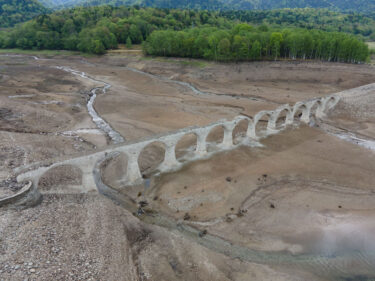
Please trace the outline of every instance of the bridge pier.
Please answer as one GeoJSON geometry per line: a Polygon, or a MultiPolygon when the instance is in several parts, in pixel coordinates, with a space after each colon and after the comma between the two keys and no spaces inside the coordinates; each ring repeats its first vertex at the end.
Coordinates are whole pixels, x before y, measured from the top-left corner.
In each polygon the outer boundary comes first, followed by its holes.
{"type": "Polygon", "coordinates": [[[257,135],[256,128],[258,122],[266,116],[268,121],[267,125],[266,136],[281,131],[277,127],[277,121],[282,111],[286,110],[287,114],[285,120],[286,125],[292,124],[296,113],[302,110],[301,121],[309,124],[311,111],[318,102],[315,113],[316,118],[324,117],[326,111],[333,108],[340,100],[340,96],[331,96],[324,98],[319,98],[303,102],[298,102],[292,107],[288,105],[279,106],[275,111],[260,111],[252,119],[242,115],[237,117],[231,121],[222,120],[203,127],[190,127],[171,133],[156,137],[148,138],[139,142],[127,143],[113,147],[88,155],[66,160],[48,161],[39,163],[35,163],[30,166],[23,167],[16,172],[18,182],[25,180],[31,180],[36,188],[40,179],[47,170],[63,165],[71,165],[82,170],[82,184],[88,191],[96,186],[93,174],[95,165],[101,159],[108,153],[121,152],[126,154],[128,162],[126,174],[126,181],[127,185],[135,185],[143,182],[142,176],[138,162],[141,151],[148,145],[154,142],[162,142],[165,146],[164,162],[158,167],[162,172],[175,171],[183,165],[176,159],[175,149],[178,142],[184,135],[192,133],[197,136],[197,143],[195,155],[191,160],[201,159],[208,154],[207,147],[207,138],[212,129],[218,126],[222,126],[224,130],[224,135],[222,143],[218,146],[219,150],[230,149],[234,147],[233,138],[233,131],[239,123],[244,120],[248,120],[248,125],[246,131],[246,138],[242,143],[247,144],[249,139],[257,140],[264,136],[257,135]]]}
{"type": "Polygon", "coordinates": [[[196,154],[202,156],[206,154],[207,154],[207,144],[206,140],[209,133],[212,128],[213,127],[208,127],[210,128],[205,128],[197,129],[195,132],[197,136],[197,141],[196,154]]]}
{"type": "Polygon", "coordinates": [[[224,148],[229,148],[233,146],[233,130],[235,127],[236,123],[234,122],[232,123],[227,123],[223,124],[224,133],[223,140],[222,144],[220,145],[224,148]]]}
{"type": "Polygon", "coordinates": [[[138,161],[140,151],[138,151],[134,153],[129,153],[127,154],[128,158],[127,173],[127,178],[130,184],[137,184],[142,182],[142,177],[139,166],[138,161]]]}
{"type": "Polygon", "coordinates": [[[96,185],[93,174],[93,167],[90,167],[86,169],[81,169],[82,171],[82,186],[87,190],[94,190],[96,189],[96,185]]]}
{"type": "Polygon", "coordinates": [[[177,135],[175,138],[169,137],[169,139],[165,141],[164,142],[164,143],[166,147],[164,159],[160,167],[161,170],[168,170],[176,168],[180,166],[181,164],[176,158],[175,149],[178,142],[180,138],[177,135]]]}

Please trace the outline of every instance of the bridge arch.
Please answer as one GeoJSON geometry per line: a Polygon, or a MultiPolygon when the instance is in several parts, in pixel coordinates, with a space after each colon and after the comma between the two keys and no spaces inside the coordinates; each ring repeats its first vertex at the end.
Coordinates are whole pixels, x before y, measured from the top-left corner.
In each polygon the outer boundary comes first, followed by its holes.
{"type": "Polygon", "coordinates": [[[284,129],[287,125],[289,125],[293,123],[293,118],[292,114],[293,114],[291,107],[287,104],[277,108],[272,115],[268,124],[268,129],[271,130],[279,131],[284,129]]]}
{"type": "Polygon", "coordinates": [[[47,192],[60,187],[64,185],[65,186],[77,186],[83,184],[83,180],[84,174],[82,170],[78,165],[62,163],[60,164],[53,165],[49,167],[49,168],[42,172],[37,180],[34,184],[42,191],[47,191],[47,192]]]}
{"type": "Polygon", "coordinates": [[[175,150],[176,160],[177,158],[179,162],[184,162],[191,158],[193,158],[197,152],[198,144],[198,135],[196,132],[192,131],[191,132],[187,132],[178,140],[176,146],[175,145],[175,150]]]}
{"type": "Polygon", "coordinates": [[[324,106],[324,112],[327,112],[328,111],[335,106],[336,106],[340,99],[338,96],[332,95],[334,96],[330,96],[326,98],[325,102],[323,102],[324,106]]]}
{"type": "Polygon", "coordinates": [[[129,162],[129,158],[127,154],[121,151],[114,151],[106,160],[104,165],[101,166],[101,173],[103,180],[111,186],[120,188],[126,184],[128,180],[127,175],[128,168],[129,162]]]}
{"type": "Polygon", "coordinates": [[[271,118],[274,113],[273,111],[259,111],[254,117],[254,121],[252,131],[253,129],[253,135],[255,139],[265,137],[270,133],[269,130],[269,123],[271,118]]]}
{"type": "Polygon", "coordinates": [[[206,148],[208,152],[215,150],[215,148],[223,144],[224,138],[225,129],[223,124],[221,123],[222,124],[217,124],[211,127],[210,126],[209,132],[206,138],[206,148]]]}
{"type": "Polygon", "coordinates": [[[234,126],[232,132],[232,140],[234,145],[236,145],[245,142],[250,136],[250,130],[253,123],[252,119],[246,116],[238,116],[232,121],[234,122],[234,126]]]}
{"type": "Polygon", "coordinates": [[[306,103],[302,102],[298,102],[294,105],[292,114],[293,118],[293,121],[298,123],[301,122],[308,123],[309,121],[309,111],[307,106],[306,103]]]}
{"type": "Polygon", "coordinates": [[[323,105],[323,103],[321,99],[318,99],[311,101],[311,103],[309,111],[309,115],[310,119],[313,118],[317,119],[320,118],[319,112],[322,111],[323,105]]]}
{"type": "Polygon", "coordinates": [[[141,148],[138,152],[137,161],[138,167],[142,177],[148,177],[156,171],[161,165],[165,161],[165,157],[167,149],[166,145],[163,141],[155,140],[148,143],[141,148]]]}

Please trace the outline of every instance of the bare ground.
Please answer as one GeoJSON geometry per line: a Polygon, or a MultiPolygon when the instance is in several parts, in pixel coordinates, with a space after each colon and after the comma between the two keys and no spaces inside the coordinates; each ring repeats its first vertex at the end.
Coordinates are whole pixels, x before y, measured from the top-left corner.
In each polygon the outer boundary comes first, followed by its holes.
{"type": "MultiPolygon", "coordinates": [[[[193,125],[203,125],[222,118],[232,118],[239,114],[252,115],[260,110],[274,108],[278,105],[336,92],[374,82],[375,72],[371,66],[321,63],[279,62],[233,64],[200,63],[173,59],[147,60],[136,55],[121,56],[114,54],[86,61],[78,57],[55,57],[44,61],[25,57],[0,57],[0,179],[10,178],[13,168],[29,163],[64,155],[74,155],[107,145],[109,141],[95,126],[86,109],[88,93],[99,84],[55,68],[55,66],[68,66],[112,85],[108,93],[97,98],[95,108],[108,123],[128,140],[193,125]],[[198,95],[185,86],[176,84],[172,80],[189,82],[200,90],[216,95],[198,95]],[[128,67],[159,76],[154,77],[132,71],[128,67]]],[[[241,148],[235,151],[217,155],[209,160],[189,164],[181,171],[152,179],[152,189],[140,187],[125,190],[121,185],[121,175],[125,164],[119,160],[109,165],[104,174],[105,181],[137,201],[146,200],[151,210],[166,215],[231,243],[256,250],[297,254],[322,253],[322,238],[327,233],[339,238],[335,245],[339,250],[350,242],[351,230],[360,230],[361,245],[368,245],[374,229],[374,152],[339,139],[316,128],[302,127],[266,139],[260,148],[241,148]]],[[[354,271],[348,266],[322,274],[313,267],[261,264],[241,259],[234,259],[203,246],[179,232],[144,223],[120,206],[96,192],[85,193],[80,187],[79,177],[71,170],[62,169],[44,177],[39,187],[45,198],[39,206],[24,210],[0,209],[0,280],[144,280],[328,280],[373,275],[358,265],[354,271]]],[[[339,105],[336,114],[328,120],[334,125],[371,138],[375,137],[374,114],[375,102],[372,95],[339,105]]],[[[160,149],[151,148],[141,159],[143,170],[160,161],[160,149]]],[[[0,197],[15,191],[7,181],[0,188],[0,197]]],[[[211,139],[221,137],[219,131],[211,139]]],[[[185,147],[193,142],[187,138],[185,147]]]]}

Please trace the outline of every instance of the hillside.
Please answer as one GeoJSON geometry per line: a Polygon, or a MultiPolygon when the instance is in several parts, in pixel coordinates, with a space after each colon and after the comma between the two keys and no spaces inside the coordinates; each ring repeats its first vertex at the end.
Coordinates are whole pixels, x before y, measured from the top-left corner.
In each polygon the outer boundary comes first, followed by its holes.
{"type": "Polygon", "coordinates": [[[375,10],[375,5],[374,1],[370,0],[229,0],[228,5],[231,9],[246,9],[244,10],[260,9],[264,10],[269,9],[292,8],[304,8],[308,7],[313,8],[326,8],[334,10],[344,11],[348,11],[367,12],[375,10]]]}
{"type": "Polygon", "coordinates": [[[375,21],[373,17],[360,14],[346,14],[325,9],[301,8],[294,9],[257,10],[244,11],[246,10],[230,10],[220,12],[220,15],[232,20],[238,20],[243,22],[247,22],[253,25],[260,25],[264,24],[269,26],[278,27],[296,27],[310,29],[317,29],[327,31],[344,32],[362,36],[366,39],[375,40],[375,21]]]}
{"type": "Polygon", "coordinates": [[[12,26],[18,23],[26,21],[36,16],[47,12],[47,9],[45,7],[35,0],[0,0],[0,28],[8,27],[12,26]]]}
{"type": "Polygon", "coordinates": [[[181,8],[204,9],[249,10],[263,10],[287,8],[327,8],[332,10],[341,11],[371,12],[375,11],[375,2],[371,0],[290,0],[195,0],[191,1],[185,0],[42,0],[53,2],[56,7],[69,7],[77,5],[83,5],[88,6],[108,4],[116,6],[125,5],[132,5],[137,4],[141,6],[157,7],[162,8],[181,8]]]}

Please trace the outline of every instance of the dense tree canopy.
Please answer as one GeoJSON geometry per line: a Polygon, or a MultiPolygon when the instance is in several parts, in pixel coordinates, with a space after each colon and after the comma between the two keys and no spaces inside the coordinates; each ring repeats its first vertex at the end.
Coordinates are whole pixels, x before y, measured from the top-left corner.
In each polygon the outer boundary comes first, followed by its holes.
{"type": "Polygon", "coordinates": [[[57,7],[71,7],[77,5],[100,5],[107,4],[120,6],[125,5],[132,5],[136,4],[141,6],[165,8],[187,8],[217,10],[229,9],[230,10],[265,10],[287,8],[326,8],[338,11],[351,11],[364,12],[375,11],[375,2],[372,0],[189,0],[109,0],[41,0],[52,3],[57,7]]]}
{"type": "Polygon", "coordinates": [[[315,59],[327,61],[356,63],[366,61],[369,55],[369,51],[367,45],[359,40],[354,36],[343,33],[318,31],[319,30],[293,29],[280,29],[255,28],[246,24],[239,24],[230,29],[219,29],[214,27],[204,28],[194,28],[182,31],[174,31],[170,30],[162,31],[154,31],[145,42],[144,47],[145,53],[151,55],[170,56],[200,58],[223,61],[228,60],[253,60],[286,58],[291,59],[315,59]]]}
{"type": "Polygon", "coordinates": [[[63,10],[47,15],[41,15],[30,21],[11,29],[0,32],[0,48],[44,49],[56,49],[77,50],[90,53],[101,54],[110,49],[116,48],[119,43],[128,45],[144,43],[145,54],[155,55],[203,58],[217,60],[251,60],[284,58],[317,59],[331,61],[354,62],[361,62],[365,61],[369,53],[367,45],[354,36],[337,32],[326,32],[313,29],[283,28],[261,25],[254,27],[245,23],[240,23],[221,16],[219,12],[129,7],[99,6],[101,7],[79,7],[67,10],[63,10]]]}
{"type": "Polygon", "coordinates": [[[47,12],[47,9],[35,0],[0,0],[0,28],[8,27],[12,26],[18,23],[26,21],[36,16],[47,12]]]}
{"type": "Polygon", "coordinates": [[[355,13],[345,14],[331,11],[327,9],[319,9],[305,8],[303,9],[288,9],[266,10],[241,11],[239,10],[222,11],[220,15],[232,20],[238,20],[252,24],[259,25],[264,24],[276,27],[297,27],[311,29],[318,29],[326,31],[336,31],[350,33],[375,40],[375,20],[369,16],[365,16],[361,14],[355,13]]]}
{"type": "Polygon", "coordinates": [[[56,49],[79,50],[84,52],[97,53],[102,53],[107,49],[115,48],[118,43],[126,43],[128,36],[133,44],[137,44],[142,43],[149,35],[152,31],[160,29],[168,29],[181,30],[189,27],[207,25],[228,28],[231,26],[231,22],[222,17],[218,17],[217,13],[212,13],[204,11],[180,10],[165,10],[149,8],[99,6],[101,7],[80,7],[72,9],[59,11],[49,15],[42,15],[10,31],[4,31],[0,33],[0,48],[49,49],[56,49]]]}

